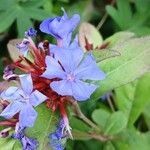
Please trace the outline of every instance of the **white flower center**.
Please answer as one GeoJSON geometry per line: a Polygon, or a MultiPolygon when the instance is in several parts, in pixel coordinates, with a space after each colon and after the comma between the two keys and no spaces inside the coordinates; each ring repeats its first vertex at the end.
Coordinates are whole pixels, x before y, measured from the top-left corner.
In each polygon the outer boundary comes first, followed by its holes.
{"type": "Polygon", "coordinates": [[[75,77],[73,73],[69,73],[68,75],[67,73],[67,80],[73,81],[74,79],[75,81],[75,77]]]}

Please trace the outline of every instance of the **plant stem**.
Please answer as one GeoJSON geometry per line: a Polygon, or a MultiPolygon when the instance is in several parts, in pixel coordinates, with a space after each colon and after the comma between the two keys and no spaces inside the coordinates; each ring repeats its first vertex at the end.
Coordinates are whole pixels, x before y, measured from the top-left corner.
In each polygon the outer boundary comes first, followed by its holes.
{"type": "Polygon", "coordinates": [[[88,139],[92,138],[102,142],[109,141],[115,138],[112,136],[108,136],[102,135],[95,133],[87,133],[75,131],[71,132],[73,133],[73,136],[77,139],[81,139],[79,138],[83,139],[87,138],[88,139]]]}
{"type": "Polygon", "coordinates": [[[83,114],[78,104],[73,98],[69,98],[69,101],[72,105],[74,109],[75,115],[86,123],[94,129],[99,132],[101,131],[101,129],[89,119],[83,114]]]}
{"type": "MultiPolygon", "coordinates": [[[[98,24],[97,26],[97,30],[100,30],[101,26],[102,27],[108,16],[108,13],[106,11],[104,15],[98,24]]],[[[115,4],[115,0],[112,0],[111,5],[114,5],[115,4]]]]}
{"type": "Polygon", "coordinates": [[[115,109],[109,95],[107,97],[107,101],[113,113],[114,111],[115,113],[115,109]]]}

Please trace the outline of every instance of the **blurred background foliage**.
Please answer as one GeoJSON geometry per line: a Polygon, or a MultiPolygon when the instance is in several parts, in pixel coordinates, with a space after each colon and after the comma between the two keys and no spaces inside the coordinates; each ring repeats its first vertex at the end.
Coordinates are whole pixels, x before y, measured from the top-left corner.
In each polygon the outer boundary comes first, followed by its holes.
{"type": "MultiPolygon", "coordinates": [[[[107,16],[105,21],[102,26],[99,30],[101,34],[104,39],[115,33],[119,31],[130,31],[134,32],[136,36],[150,35],[150,0],[82,0],[0,0],[0,77],[2,77],[3,68],[7,61],[6,57],[8,57],[7,47],[6,46],[9,40],[15,38],[24,38],[24,32],[31,26],[35,27],[38,31],[39,36],[37,40],[45,38],[50,38],[47,36],[43,37],[38,28],[40,23],[43,19],[57,15],[61,15],[63,13],[59,10],[63,6],[67,12],[70,16],[75,13],[79,13],[81,17],[81,22],[87,21],[91,23],[97,27],[100,21],[106,16],[107,16]]],[[[67,143],[67,150],[77,149],[82,150],[97,150],[101,149],[106,150],[142,150],[140,149],[148,150],[148,147],[150,147],[150,134],[149,132],[140,136],[138,131],[134,132],[133,124],[143,133],[150,130],[150,117],[149,112],[150,104],[143,102],[142,104],[140,100],[135,102],[134,100],[138,97],[142,99],[139,94],[149,88],[149,84],[145,84],[149,82],[149,74],[139,80],[126,85],[115,90],[115,95],[111,95],[116,105],[117,109],[122,111],[125,115],[129,117],[128,124],[128,130],[121,133],[123,137],[123,141],[113,142],[107,142],[103,144],[99,141],[87,139],[82,141],[81,139],[74,141],[69,140],[67,143]],[[134,114],[137,112],[137,108],[132,106],[138,106],[138,113],[134,114]],[[145,143],[145,148],[143,148],[143,143],[145,143]],[[132,119],[129,115],[134,116],[132,119]],[[141,116],[141,111],[143,113],[141,116]],[[138,120],[136,119],[141,118],[138,120]]],[[[108,111],[107,102],[105,101],[102,102],[98,101],[93,103],[93,101],[88,101],[81,103],[81,108],[86,115],[94,120],[98,125],[103,126],[106,124],[111,124],[111,119],[114,118],[117,120],[117,115],[118,117],[123,119],[118,121],[124,125],[126,121],[123,117],[122,113],[110,115],[110,111],[108,111]],[[104,116],[110,117],[111,118],[109,123],[106,122],[106,118],[104,116]],[[100,123],[97,116],[102,116],[100,123]],[[97,108],[102,108],[102,110],[94,110],[97,108]]],[[[72,128],[78,129],[84,131],[89,130],[89,127],[82,123],[73,116],[71,119],[71,124],[72,128]]],[[[149,95],[149,91],[146,91],[144,99],[146,99],[149,95]]],[[[113,129],[113,133],[116,133],[116,129],[113,129]]],[[[106,131],[109,132],[109,131],[106,125],[106,131]]],[[[118,124],[118,131],[120,126],[118,124]]],[[[119,129],[121,130],[123,126],[119,129]]]]}

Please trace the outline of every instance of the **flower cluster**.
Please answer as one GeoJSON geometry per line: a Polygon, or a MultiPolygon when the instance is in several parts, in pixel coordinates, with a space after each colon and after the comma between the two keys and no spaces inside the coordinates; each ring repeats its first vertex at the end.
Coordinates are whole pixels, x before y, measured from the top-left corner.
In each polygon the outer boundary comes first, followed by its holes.
{"type": "Polygon", "coordinates": [[[31,139],[25,136],[24,133],[25,128],[29,127],[33,127],[36,119],[38,115],[34,108],[41,104],[41,103],[45,102],[47,109],[51,109],[52,111],[59,110],[62,119],[61,120],[56,131],[48,136],[51,140],[50,145],[55,149],[64,149],[60,141],[65,138],[72,137],[70,129],[69,122],[65,108],[67,105],[68,98],[72,97],[75,101],[83,101],[89,99],[91,95],[96,89],[98,86],[89,82],[91,80],[103,80],[105,76],[104,72],[99,69],[94,58],[90,52],[86,53],[82,50],[78,42],[78,37],[77,35],[72,42],[72,33],[77,26],[80,20],[80,16],[76,14],[70,19],[67,14],[63,8],[62,9],[64,15],[46,19],[40,25],[40,30],[45,33],[49,34],[55,38],[57,44],[51,44],[46,40],[37,44],[34,43],[32,38],[36,37],[37,31],[32,28],[25,32],[25,37],[22,42],[16,45],[20,52],[20,57],[15,62],[5,68],[4,72],[4,76],[3,76],[5,80],[15,80],[16,85],[10,87],[2,92],[0,96],[1,100],[0,103],[4,106],[0,116],[7,120],[0,123],[4,125],[18,128],[12,136],[12,138],[20,140],[23,150],[31,150],[35,149],[38,145],[38,143],[35,139],[31,139]],[[19,75],[15,74],[15,68],[22,70],[23,74],[19,75]],[[57,143],[55,146],[54,142],[57,143]]]}

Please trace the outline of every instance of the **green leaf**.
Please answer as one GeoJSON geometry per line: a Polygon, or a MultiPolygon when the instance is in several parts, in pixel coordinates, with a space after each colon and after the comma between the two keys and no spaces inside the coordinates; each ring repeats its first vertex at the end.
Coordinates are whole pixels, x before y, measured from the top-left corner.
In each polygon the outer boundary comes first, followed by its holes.
{"type": "Polygon", "coordinates": [[[138,12],[144,14],[142,13],[146,14],[144,13],[149,13],[148,9],[149,11],[149,0],[135,0],[135,5],[138,12]]]}
{"type": "Polygon", "coordinates": [[[150,81],[150,73],[147,74],[140,79],[137,84],[134,96],[134,100],[132,104],[132,108],[129,117],[130,115],[129,119],[128,126],[132,126],[138,118],[140,115],[144,110],[144,109],[146,106],[150,101],[150,83],[149,85],[150,81]]]}
{"type": "Polygon", "coordinates": [[[0,32],[4,32],[15,20],[17,15],[17,10],[13,8],[15,8],[16,7],[11,7],[11,8],[4,12],[0,13],[0,21],[1,19],[0,26],[0,32]]]}
{"type": "Polygon", "coordinates": [[[92,50],[92,53],[95,58],[97,63],[109,58],[114,57],[116,57],[120,55],[120,53],[114,50],[108,49],[104,49],[100,50],[92,50]]]}
{"type": "Polygon", "coordinates": [[[116,112],[115,112],[109,116],[106,122],[106,123],[105,127],[104,132],[107,136],[108,133],[109,135],[116,134],[120,132],[124,129],[126,128],[127,123],[127,119],[125,115],[120,111],[116,112]]]}
{"type": "Polygon", "coordinates": [[[16,2],[14,1],[16,0],[0,0],[0,11],[6,10],[10,9],[10,7],[14,6],[16,2]]]}
{"type": "Polygon", "coordinates": [[[91,128],[86,124],[82,121],[74,117],[72,117],[68,120],[70,121],[70,126],[71,126],[73,130],[83,131],[84,132],[88,132],[91,128]]]}
{"type": "Polygon", "coordinates": [[[132,16],[131,7],[130,9],[129,1],[127,0],[117,0],[117,9],[118,7],[117,11],[113,6],[107,6],[106,9],[108,13],[114,20],[119,26],[121,29],[126,29],[131,26],[132,20],[131,21],[132,16]]]}
{"type": "Polygon", "coordinates": [[[113,98],[115,102],[117,109],[118,109],[123,112],[126,116],[128,118],[130,114],[130,110],[132,109],[132,104],[134,99],[134,95],[136,87],[136,85],[137,81],[136,81],[129,83],[125,85],[115,89],[115,95],[114,93],[113,98]]]}
{"type": "Polygon", "coordinates": [[[41,1],[33,0],[28,0],[24,2],[23,1],[20,5],[23,7],[32,8],[34,7],[35,8],[43,6],[43,5],[46,0],[39,0],[41,1]]]}
{"type": "Polygon", "coordinates": [[[108,46],[107,47],[111,49],[112,48],[116,45],[120,44],[130,39],[135,37],[135,34],[132,32],[118,32],[113,35],[107,38],[104,42],[104,43],[108,43],[108,46]]]}
{"type": "Polygon", "coordinates": [[[102,37],[99,32],[92,24],[85,22],[80,25],[79,34],[79,41],[80,45],[84,51],[86,51],[85,46],[86,45],[85,38],[86,38],[89,43],[94,45],[93,46],[94,49],[101,46],[102,44],[102,37]]]}
{"type": "Polygon", "coordinates": [[[149,28],[148,23],[147,23],[150,17],[149,8],[149,0],[135,0],[135,11],[131,11],[132,5],[130,5],[130,1],[128,0],[117,0],[117,8],[114,8],[116,7],[110,5],[106,7],[106,10],[107,12],[115,22],[118,26],[120,31],[121,30],[128,30],[133,32],[133,31],[138,35],[146,35],[146,32],[145,32],[139,30],[145,30],[141,28],[149,28]],[[148,26],[145,26],[146,25],[148,26]]]}
{"type": "Polygon", "coordinates": [[[103,109],[96,109],[98,110],[94,110],[92,114],[92,118],[96,124],[97,123],[100,127],[104,128],[106,124],[107,119],[109,118],[111,114],[107,111],[103,109]]]}
{"type": "Polygon", "coordinates": [[[49,15],[51,14],[49,14],[44,10],[37,8],[24,8],[24,9],[26,13],[26,16],[27,14],[30,18],[41,21],[51,16],[49,15]]]}
{"type": "Polygon", "coordinates": [[[15,140],[13,140],[10,138],[0,138],[0,147],[4,149],[5,150],[13,150],[13,147],[15,143],[15,140]]]}
{"type": "Polygon", "coordinates": [[[55,129],[57,124],[56,125],[57,119],[55,115],[54,117],[54,114],[50,109],[46,108],[45,104],[42,104],[36,108],[37,112],[38,112],[38,116],[34,126],[33,128],[29,128],[25,131],[28,131],[26,132],[29,137],[31,137],[36,138],[39,142],[39,146],[37,150],[50,150],[51,148],[49,146],[48,141],[49,143],[49,139],[48,137],[50,133],[54,132],[55,129]]]}
{"type": "Polygon", "coordinates": [[[27,14],[26,11],[21,8],[18,10],[18,14],[19,14],[17,17],[17,25],[18,33],[18,37],[24,37],[25,30],[26,32],[31,26],[32,28],[32,23],[30,19],[26,14],[27,14]]]}
{"type": "Polygon", "coordinates": [[[45,11],[50,15],[52,15],[52,12],[53,6],[51,1],[45,1],[45,2],[43,6],[45,11]]]}
{"type": "Polygon", "coordinates": [[[115,146],[117,150],[142,150],[140,149],[145,150],[149,150],[150,143],[149,142],[150,137],[149,134],[150,136],[149,132],[145,134],[141,134],[141,133],[135,130],[126,130],[124,131],[119,134],[119,139],[121,140],[117,140],[112,143],[115,145],[115,146]]]}
{"type": "Polygon", "coordinates": [[[121,43],[112,48],[117,51],[122,55],[120,56],[107,59],[106,60],[99,63],[98,64],[106,74],[106,78],[103,80],[95,83],[97,84],[101,85],[100,86],[93,95],[92,99],[97,99],[104,94],[104,93],[135,80],[144,74],[149,71],[150,67],[150,58],[149,60],[150,54],[150,37],[146,36],[148,37],[138,38],[134,38],[121,43]]]}

